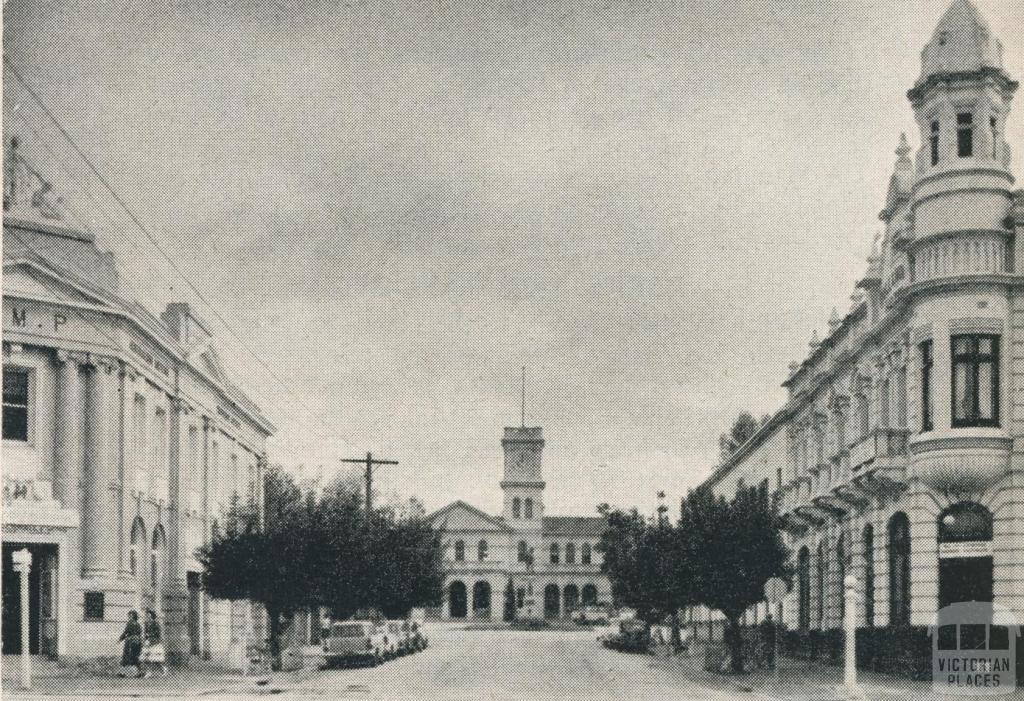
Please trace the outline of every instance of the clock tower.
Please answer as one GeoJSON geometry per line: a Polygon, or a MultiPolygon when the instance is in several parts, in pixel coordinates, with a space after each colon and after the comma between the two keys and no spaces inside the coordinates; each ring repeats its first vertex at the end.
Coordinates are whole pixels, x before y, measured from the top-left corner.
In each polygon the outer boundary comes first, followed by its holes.
{"type": "Polygon", "coordinates": [[[542,451],[545,443],[541,427],[505,427],[502,442],[504,453],[504,475],[500,485],[504,494],[503,518],[512,528],[527,529],[540,529],[543,515],[543,492],[545,484],[542,478],[542,451]]]}

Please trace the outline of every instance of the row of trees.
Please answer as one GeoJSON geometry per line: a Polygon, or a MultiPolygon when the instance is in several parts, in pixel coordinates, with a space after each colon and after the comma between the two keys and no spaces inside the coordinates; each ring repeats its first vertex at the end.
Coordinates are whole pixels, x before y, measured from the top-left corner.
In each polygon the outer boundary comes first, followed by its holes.
{"type": "Polygon", "coordinates": [[[650,624],[670,619],[678,643],[679,609],[699,605],[720,611],[726,619],[726,641],[729,646],[733,671],[742,672],[744,665],[740,624],[743,612],[764,599],[764,584],[772,577],[792,578],[788,549],[783,542],[779,517],[767,494],[759,489],[743,489],[730,501],[714,495],[710,489],[702,488],[692,492],[682,501],[678,519],[674,524],[665,514],[648,520],[635,509],[628,511],[603,509],[609,525],[598,547],[604,556],[603,569],[610,579],[613,596],[617,602],[635,609],[639,618],[650,624]]]}
{"type": "Polygon", "coordinates": [[[442,544],[439,537],[414,509],[404,513],[389,507],[366,514],[360,493],[341,480],[320,494],[304,493],[284,470],[275,467],[266,473],[263,512],[254,504],[233,506],[226,524],[197,555],[204,568],[204,587],[213,598],[245,599],[262,604],[268,613],[270,649],[276,665],[280,665],[280,639],[284,622],[298,611],[327,607],[336,618],[346,618],[361,610],[374,610],[389,618],[406,616],[412,607],[439,605],[443,588],[442,544]]]}

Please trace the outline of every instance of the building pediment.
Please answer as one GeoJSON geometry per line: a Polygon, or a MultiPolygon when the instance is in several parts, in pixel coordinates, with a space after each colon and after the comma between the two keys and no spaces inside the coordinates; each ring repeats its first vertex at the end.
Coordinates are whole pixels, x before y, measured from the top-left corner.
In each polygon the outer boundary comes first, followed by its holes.
{"type": "Polygon", "coordinates": [[[511,530],[505,522],[482,511],[462,501],[457,501],[429,515],[427,520],[435,530],[458,531],[506,532],[511,530]]]}
{"type": "Polygon", "coordinates": [[[34,261],[24,260],[10,260],[3,264],[3,296],[74,306],[109,308],[113,311],[112,305],[102,294],[86,285],[63,276],[34,261]]]}

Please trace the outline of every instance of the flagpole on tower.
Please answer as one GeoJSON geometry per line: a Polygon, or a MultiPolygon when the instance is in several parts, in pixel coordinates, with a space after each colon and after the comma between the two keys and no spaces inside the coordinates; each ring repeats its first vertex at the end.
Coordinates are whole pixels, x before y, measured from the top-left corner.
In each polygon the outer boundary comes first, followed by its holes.
{"type": "Polygon", "coordinates": [[[521,398],[521,426],[525,428],[525,392],[526,372],[526,368],[524,365],[522,369],[521,398]]]}

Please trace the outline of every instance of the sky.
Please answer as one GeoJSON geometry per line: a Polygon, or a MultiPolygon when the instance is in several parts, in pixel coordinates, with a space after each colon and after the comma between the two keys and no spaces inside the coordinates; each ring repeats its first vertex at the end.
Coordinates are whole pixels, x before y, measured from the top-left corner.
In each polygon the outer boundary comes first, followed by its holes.
{"type": "MultiPolygon", "coordinates": [[[[876,233],[901,131],[920,144],[906,92],[920,73],[920,52],[950,0],[739,0],[732,2],[383,2],[292,0],[133,2],[8,0],[4,8],[4,52],[202,295],[205,304],[133,225],[5,69],[4,134],[21,137],[25,153],[53,182],[73,221],[91,230],[122,266],[126,292],[157,312],[168,301],[191,301],[212,322],[233,375],[280,428],[269,446],[271,461],[330,475],[342,470],[336,459],[372,451],[401,463],[378,474],[380,489],[420,498],[430,510],[460,498],[494,513],[500,511],[501,429],[520,422],[520,368],[526,367],[526,424],[544,426],[547,513],[589,515],[600,502],[651,510],[660,489],[674,501],[706,477],[717,461],[717,438],[741,410],[770,414],[784,404],[786,365],[805,356],[812,330],[824,331],[833,306],[844,312],[876,233]]],[[[1023,0],[975,0],[1004,46],[1006,69],[1024,77],[1023,0]]],[[[1024,150],[1024,109],[1017,108],[1007,130],[1018,175],[1024,150]]]]}

